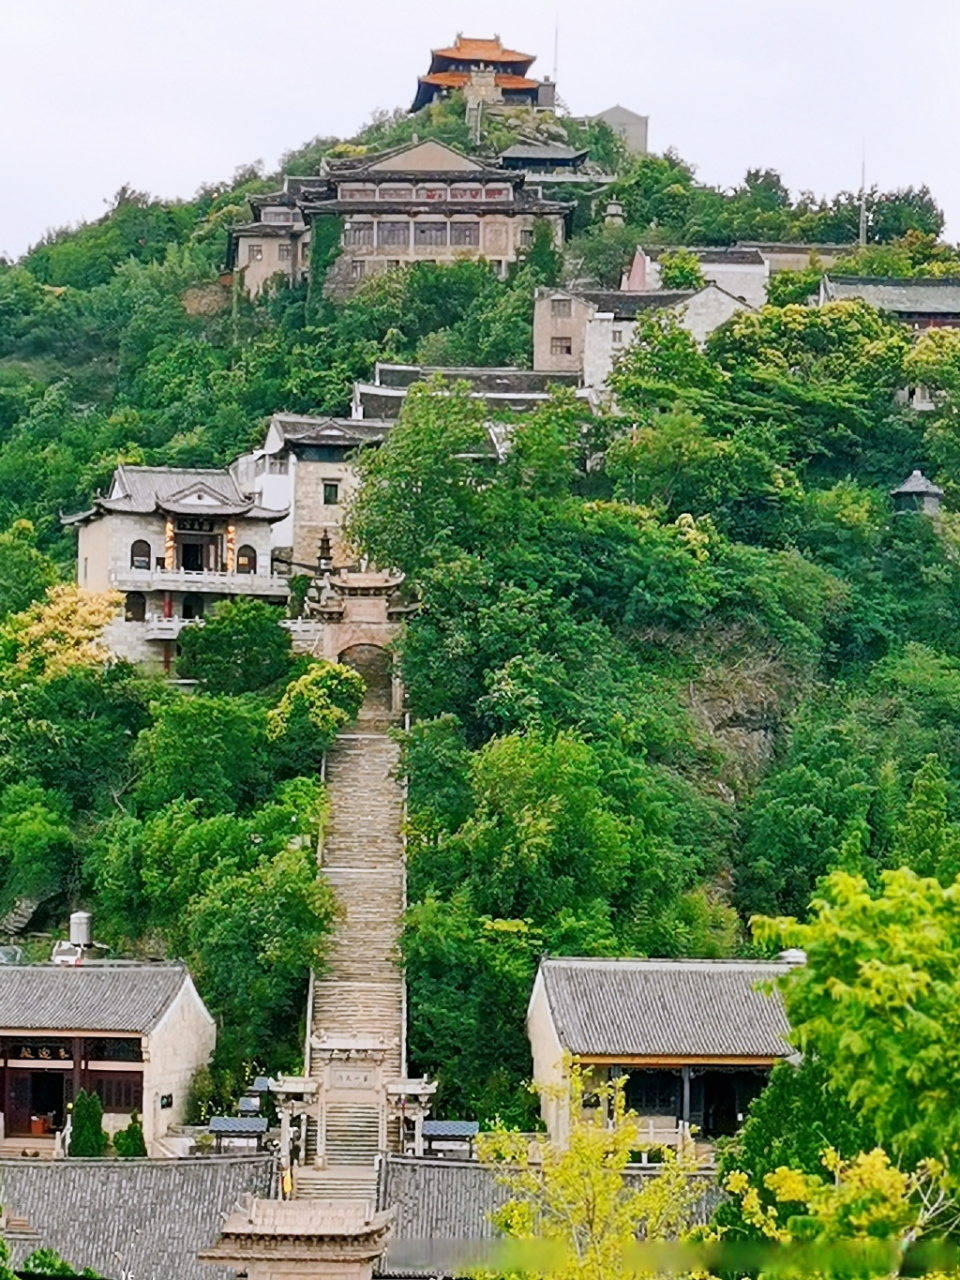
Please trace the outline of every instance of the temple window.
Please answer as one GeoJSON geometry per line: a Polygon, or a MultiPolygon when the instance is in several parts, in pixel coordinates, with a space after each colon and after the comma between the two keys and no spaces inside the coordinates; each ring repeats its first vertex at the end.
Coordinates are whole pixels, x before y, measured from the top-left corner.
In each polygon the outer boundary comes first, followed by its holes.
{"type": "Polygon", "coordinates": [[[130,560],[131,568],[149,570],[151,565],[151,549],[150,544],[145,540],[139,539],[134,541],[131,547],[131,558],[130,560]]]}
{"type": "Polygon", "coordinates": [[[409,230],[410,225],[408,221],[381,221],[378,225],[378,242],[381,247],[408,247],[410,235],[409,230]]]}
{"type": "Polygon", "coordinates": [[[240,574],[255,574],[257,567],[257,552],[252,546],[244,545],[237,550],[236,572],[240,574]]]}
{"type": "Polygon", "coordinates": [[[447,242],[447,224],[443,222],[416,222],[414,226],[414,245],[434,246],[444,246],[447,242]]]}
{"type": "Polygon", "coordinates": [[[146,618],[146,596],[140,592],[131,592],[126,594],[125,607],[125,620],[132,622],[144,622],[146,618]]]}
{"type": "Polygon", "coordinates": [[[479,247],[479,222],[452,222],[450,228],[450,244],[454,246],[462,246],[479,247]]]}
{"type": "Polygon", "coordinates": [[[374,224],[371,220],[366,222],[356,222],[348,223],[345,230],[345,243],[349,246],[372,246],[374,242],[374,224]]]}

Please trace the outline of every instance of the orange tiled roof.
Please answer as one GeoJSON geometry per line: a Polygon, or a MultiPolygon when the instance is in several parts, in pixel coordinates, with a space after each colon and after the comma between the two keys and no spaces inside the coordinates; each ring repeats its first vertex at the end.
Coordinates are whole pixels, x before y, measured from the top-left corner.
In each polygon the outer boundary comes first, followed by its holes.
{"type": "Polygon", "coordinates": [[[458,34],[454,46],[433,50],[433,56],[453,59],[476,60],[487,62],[526,62],[530,64],[535,60],[535,56],[504,49],[499,38],[489,39],[466,38],[458,34]]]}
{"type": "MultiPolygon", "coordinates": [[[[446,89],[457,89],[462,88],[470,81],[470,73],[461,71],[429,73],[419,78],[421,84],[427,84],[446,89]]],[[[495,83],[499,88],[508,90],[535,89],[539,86],[537,81],[509,73],[495,73],[495,83]]]]}

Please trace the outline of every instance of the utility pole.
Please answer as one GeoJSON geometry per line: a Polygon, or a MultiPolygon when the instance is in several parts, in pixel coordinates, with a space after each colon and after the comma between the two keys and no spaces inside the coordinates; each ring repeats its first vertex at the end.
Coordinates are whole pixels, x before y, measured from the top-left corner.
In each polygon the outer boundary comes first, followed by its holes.
{"type": "Polygon", "coordinates": [[[859,244],[862,249],[866,247],[867,239],[866,181],[865,158],[865,142],[862,147],[862,157],[859,225],[859,244]]]}
{"type": "Polygon", "coordinates": [[[555,23],[555,36],[554,49],[553,72],[553,80],[555,86],[557,84],[558,76],[558,60],[559,38],[559,17],[557,16],[555,23]]]}

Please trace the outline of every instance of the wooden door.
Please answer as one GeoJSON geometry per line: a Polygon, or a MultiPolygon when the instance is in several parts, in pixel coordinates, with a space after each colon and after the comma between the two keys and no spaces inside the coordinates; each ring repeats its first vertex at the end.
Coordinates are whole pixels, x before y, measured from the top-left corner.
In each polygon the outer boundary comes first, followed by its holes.
{"type": "Polygon", "coordinates": [[[31,1071],[18,1068],[9,1068],[7,1072],[7,1094],[5,1110],[5,1134],[10,1135],[26,1135],[30,1133],[31,1104],[31,1071]]]}

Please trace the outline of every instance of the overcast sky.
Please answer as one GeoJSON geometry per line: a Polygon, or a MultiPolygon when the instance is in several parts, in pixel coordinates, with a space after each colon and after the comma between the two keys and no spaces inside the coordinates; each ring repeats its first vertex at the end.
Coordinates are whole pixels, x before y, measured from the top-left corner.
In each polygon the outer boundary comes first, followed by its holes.
{"type": "Polygon", "coordinates": [[[553,72],[555,27],[559,28],[559,91],[572,113],[596,112],[618,102],[650,117],[650,148],[676,147],[707,182],[730,186],[751,166],[778,168],[790,188],[826,193],[858,187],[863,146],[869,182],[885,187],[928,183],[948,214],[947,237],[960,238],[960,176],[954,135],[960,114],[960,0],[554,0],[338,0],[288,0],[278,5],[251,0],[4,0],[0,6],[0,252],[18,256],[50,228],[98,217],[123,183],[165,197],[189,197],[201,183],[228,178],[237,166],[259,159],[272,168],[283,152],[318,134],[350,135],[377,109],[409,104],[432,47],[448,44],[458,30],[477,36],[500,35],[507,44],[538,56],[533,74],[553,72]]]}

